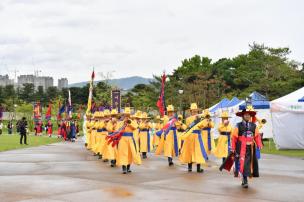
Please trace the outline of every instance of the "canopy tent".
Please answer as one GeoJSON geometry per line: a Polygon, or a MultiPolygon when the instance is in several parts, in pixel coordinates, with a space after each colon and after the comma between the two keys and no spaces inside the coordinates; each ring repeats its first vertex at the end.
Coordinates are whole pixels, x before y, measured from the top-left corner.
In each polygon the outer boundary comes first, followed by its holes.
{"type": "Polygon", "coordinates": [[[227,105],[230,101],[229,99],[225,98],[220,101],[220,102],[209,108],[209,111],[212,113],[216,112],[217,110],[222,108],[227,105]]]}
{"type": "MultiPolygon", "coordinates": [[[[270,109],[270,104],[267,98],[263,95],[255,91],[249,95],[249,96],[251,100],[252,101],[249,101],[254,108],[255,109],[270,109]]],[[[242,103],[244,104],[240,105],[240,110],[242,110],[246,108],[246,103],[242,103]]]]}
{"type": "Polygon", "coordinates": [[[271,107],[272,119],[274,136],[274,140],[278,149],[304,149],[304,98],[304,87],[295,91],[278,99],[274,100],[270,103],[271,107]]]}

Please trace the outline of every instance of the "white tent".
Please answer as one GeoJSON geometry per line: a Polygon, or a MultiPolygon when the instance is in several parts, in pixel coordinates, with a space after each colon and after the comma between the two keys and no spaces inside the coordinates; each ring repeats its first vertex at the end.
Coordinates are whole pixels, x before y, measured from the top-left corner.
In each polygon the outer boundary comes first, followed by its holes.
{"type": "Polygon", "coordinates": [[[273,124],[274,140],[278,149],[304,149],[304,99],[303,101],[304,93],[304,86],[298,90],[287,95],[272,101],[271,104],[272,122],[273,124]]]}
{"type": "Polygon", "coordinates": [[[239,105],[243,104],[245,101],[237,99],[239,98],[234,97],[233,99],[229,100],[225,98],[222,101],[210,108],[209,109],[212,115],[212,120],[213,120],[215,124],[215,128],[212,129],[213,134],[215,138],[218,138],[219,134],[218,129],[218,127],[221,122],[221,118],[219,118],[223,110],[224,111],[228,111],[231,118],[229,120],[232,126],[234,127],[237,123],[241,121],[241,118],[236,116],[235,114],[239,111],[239,105]]]}

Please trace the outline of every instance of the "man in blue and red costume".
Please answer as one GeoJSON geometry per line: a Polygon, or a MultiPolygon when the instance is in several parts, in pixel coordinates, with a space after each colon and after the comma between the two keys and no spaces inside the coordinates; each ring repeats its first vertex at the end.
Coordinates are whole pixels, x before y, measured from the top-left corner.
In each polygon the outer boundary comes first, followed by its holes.
{"type": "Polygon", "coordinates": [[[256,112],[251,110],[247,108],[235,114],[238,116],[243,118],[242,122],[238,122],[232,134],[232,147],[231,151],[234,153],[235,167],[235,176],[236,178],[240,172],[243,178],[242,179],[242,188],[248,188],[248,178],[255,177],[259,177],[258,160],[256,156],[256,149],[261,149],[262,146],[260,134],[256,125],[256,124],[251,121],[256,114],[256,112]]]}

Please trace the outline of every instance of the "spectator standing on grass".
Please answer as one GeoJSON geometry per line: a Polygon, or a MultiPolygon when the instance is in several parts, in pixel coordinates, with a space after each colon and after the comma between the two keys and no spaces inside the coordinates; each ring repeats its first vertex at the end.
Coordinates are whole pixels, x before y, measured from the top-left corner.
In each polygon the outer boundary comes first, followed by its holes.
{"type": "Polygon", "coordinates": [[[0,121],[0,135],[2,135],[3,129],[3,124],[1,119],[0,121]]]}
{"type": "Polygon", "coordinates": [[[19,124],[20,141],[20,144],[22,144],[22,140],[24,137],[24,144],[28,145],[27,144],[27,122],[25,117],[23,117],[19,124]]]}
{"type": "Polygon", "coordinates": [[[8,129],[8,134],[10,134],[10,136],[13,132],[13,125],[11,119],[8,123],[7,127],[8,129]]]}

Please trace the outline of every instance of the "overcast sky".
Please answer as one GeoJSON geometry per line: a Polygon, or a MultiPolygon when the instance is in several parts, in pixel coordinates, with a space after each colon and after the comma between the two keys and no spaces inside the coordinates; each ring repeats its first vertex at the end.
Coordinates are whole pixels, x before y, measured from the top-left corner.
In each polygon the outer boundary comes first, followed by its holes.
{"type": "Polygon", "coordinates": [[[105,72],[114,71],[114,78],[118,78],[136,75],[152,78],[152,74],[160,74],[164,69],[168,72],[179,66],[181,61],[196,54],[211,57],[214,61],[223,57],[233,57],[238,54],[247,52],[249,43],[256,42],[275,47],[280,46],[288,46],[292,51],[291,58],[304,63],[304,0],[219,0],[215,1],[195,0],[119,0],[0,0],[0,74],[13,74],[14,69],[19,70],[18,74],[33,74],[35,70],[41,70],[40,75],[49,75],[57,79],[61,77],[67,77],[70,83],[88,80],[93,65],[97,72],[105,72]]]}

